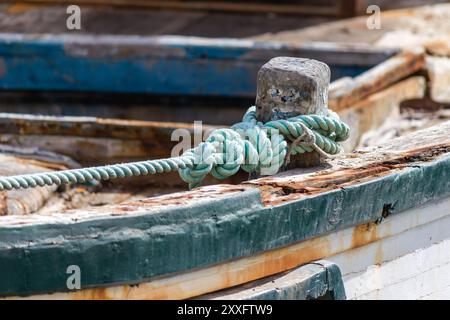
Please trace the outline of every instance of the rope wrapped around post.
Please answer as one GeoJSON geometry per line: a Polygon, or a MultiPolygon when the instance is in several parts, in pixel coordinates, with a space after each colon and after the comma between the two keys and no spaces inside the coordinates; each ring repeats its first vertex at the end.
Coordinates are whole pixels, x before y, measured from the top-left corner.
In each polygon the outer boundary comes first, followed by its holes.
{"type": "Polygon", "coordinates": [[[209,173],[218,179],[225,179],[235,174],[241,169],[247,172],[256,172],[262,175],[271,175],[277,173],[285,162],[288,154],[298,154],[315,151],[319,149],[324,153],[332,155],[339,153],[341,149],[338,142],[346,140],[349,135],[349,127],[341,121],[336,113],[329,111],[327,115],[302,115],[283,120],[276,120],[263,123],[257,121],[254,105],[245,113],[242,122],[234,125],[230,128],[214,130],[205,141],[194,148],[188,150],[178,157],[79,169],[4,177],[0,177],[0,190],[7,190],[74,183],[85,183],[95,180],[108,180],[112,179],[155,174],[173,171],[178,171],[182,179],[189,184],[190,188],[196,188],[209,173]],[[305,136],[309,137],[306,142],[300,140],[305,136]]]}

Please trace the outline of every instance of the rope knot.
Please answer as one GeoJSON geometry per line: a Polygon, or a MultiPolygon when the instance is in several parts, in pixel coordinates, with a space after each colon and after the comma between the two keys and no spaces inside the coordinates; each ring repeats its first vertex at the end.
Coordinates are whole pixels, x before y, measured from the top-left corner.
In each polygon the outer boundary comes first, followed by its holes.
{"type": "MultiPolygon", "coordinates": [[[[316,151],[323,155],[339,153],[341,149],[337,142],[344,140],[348,137],[349,131],[348,126],[341,122],[336,114],[330,111],[329,116],[315,115],[307,115],[294,117],[286,120],[277,120],[264,123],[258,122],[256,118],[255,107],[251,107],[243,117],[243,121],[233,126],[229,129],[219,129],[212,132],[205,143],[212,154],[207,153],[215,160],[204,164],[199,164],[179,170],[182,179],[192,186],[198,186],[205,176],[210,173],[218,179],[224,179],[233,175],[241,168],[247,172],[256,172],[262,175],[271,175],[277,173],[282,165],[288,163],[291,155],[308,152],[316,151]]],[[[200,145],[196,148],[206,149],[204,145],[200,145]]],[[[187,151],[186,155],[193,151],[187,151]]]]}
{"type": "Polygon", "coordinates": [[[340,121],[338,115],[330,111],[328,115],[304,115],[282,120],[277,120],[264,123],[258,122],[256,118],[255,107],[250,107],[244,116],[242,122],[236,124],[229,129],[219,129],[212,132],[205,142],[201,143],[195,148],[185,151],[182,156],[163,159],[152,160],[96,167],[5,177],[0,177],[0,190],[6,190],[73,183],[84,183],[95,180],[105,180],[168,172],[178,170],[180,176],[191,188],[199,186],[204,178],[210,173],[218,179],[224,179],[233,175],[241,168],[248,172],[256,172],[261,175],[271,175],[277,173],[285,161],[289,161],[291,154],[316,151],[325,156],[338,153],[341,149],[338,142],[347,139],[349,135],[349,129],[347,125],[340,121]]]}

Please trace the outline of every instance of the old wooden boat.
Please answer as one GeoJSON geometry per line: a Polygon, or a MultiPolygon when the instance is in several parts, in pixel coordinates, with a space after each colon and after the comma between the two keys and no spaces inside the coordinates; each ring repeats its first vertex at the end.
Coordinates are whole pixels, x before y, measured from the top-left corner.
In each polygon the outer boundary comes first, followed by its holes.
{"type": "Polygon", "coordinates": [[[240,174],[222,183],[210,178],[203,187],[189,191],[176,175],[155,176],[63,188],[49,187],[2,192],[0,224],[0,294],[1,298],[100,299],[301,299],[433,298],[448,297],[448,266],[450,187],[450,128],[447,100],[435,98],[444,79],[428,62],[434,55],[422,48],[377,48],[310,43],[301,45],[231,39],[217,40],[186,37],[137,37],[73,35],[61,36],[2,34],[0,38],[0,85],[4,90],[0,118],[1,176],[154,158],[168,157],[175,142],[170,140],[173,129],[195,130],[192,121],[202,119],[204,130],[237,122],[254,98],[256,72],[263,63],[275,56],[284,55],[314,58],[329,63],[335,80],[330,87],[328,104],[352,129],[350,139],[343,145],[347,153],[325,160],[319,167],[286,171],[274,176],[248,180],[247,174],[240,174]],[[81,275],[81,289],[67,285],[78,269],[81,275]],[[40,116],[29,114],[34,112],[59,114],[40,116]],[[105,93],[114,93],[112,99],[104,99],[105,93]]]}

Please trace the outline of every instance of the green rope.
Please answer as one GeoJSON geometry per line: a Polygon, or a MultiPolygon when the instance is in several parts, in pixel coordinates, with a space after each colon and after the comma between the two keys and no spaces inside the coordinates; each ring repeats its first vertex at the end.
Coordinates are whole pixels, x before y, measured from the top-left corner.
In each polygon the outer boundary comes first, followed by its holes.
{"type": "Polygon", "coordinates": [[[325,154],[337,154],[342,150],[338,143],[347,139],[350,128],[339,119],[338,115],[330,111],[328,115],[303,115],[283,120],[276,120],[265,123],[258,122],[256,118],[255,107],[251,107],[243,117],[243,121],[233,126],[229,129],[218,129],[213,131],[205,142],[201,143],[195,148],[187,150],[182,156],[170,158],[79,169],[4,177],[0,178],[0,190],[7,190],[73,183],[84,183],[95,180],[106,180],[174,171],[178,171],[182,179],[189,184],[190,188],[198,187],[208,174],[212,174],[216,179],[224,179],[233,175],[242,168],[245,172],[254,172],[265,175],[275,174],[291,155],[316,151],[325,154]]]}

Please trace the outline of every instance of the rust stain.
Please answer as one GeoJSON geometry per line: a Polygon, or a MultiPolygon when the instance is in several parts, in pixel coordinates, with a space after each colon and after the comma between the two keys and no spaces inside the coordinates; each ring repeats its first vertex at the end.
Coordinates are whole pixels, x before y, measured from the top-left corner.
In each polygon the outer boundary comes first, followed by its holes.
{"type": "Polygon", "coordinates": [[[380,265],[383,263],[384,259],[384,257],[382,245],[381,243],[378,243],[376,248],[375,259],[375,264],[380,265]]]}
{"type": "Polygon", "coordinates": [[[352,238],[352,248],[356,248],[378,240],[379,238],[377,234],[377,225],[373,222],[357,226],[353,229],[352,238]]]}
{"type": "Polygon", "coordinates": [[[317,260],[332,254],[331,243],[328,237],[318,237],[295,245],[273,250],[248,258],[239,259],[229,263],[225,263],[198,271],[194,271],[195,276],[190,276],[188,271],[185,276],[181,275],[174,282],[169,279],[156,280],[152,282],[135,285],[128,285],[112,287],[87,289],[72,293],[62,294],[66,298],[79,300],[88,299],[106,300],[115,299],[154,299],[158,300],[175,299],[184,299],[242,284],[292,269],[306,263],[317,260]]]}
{"type": "MultiPolygon", "coordinates": [[[[340,231],[334,234],[318,237],[280,248],[268,251],[249,257],[242,258],[212,266],[200,270],[190,271],[172,276],[168,275],[151,281],[133,285],[125,285],[86,289],[80,291],[68,293],[57,293],[39,296],[33,296],[29,298],[72,299],[95,299],[99,300],[120,299],[185,299],[232,287],[293,269],[300,265],[341,253],[356,248],[369,244],[389,235],[377,234],[377,224],[372,222],[349,229],[340,231]],[[351,241],[346,241],[348,234],[351,230],[351,241]]],[[[381,245],[376,251],[375,262],[382,263],[383,253],[381,245]]]]}

